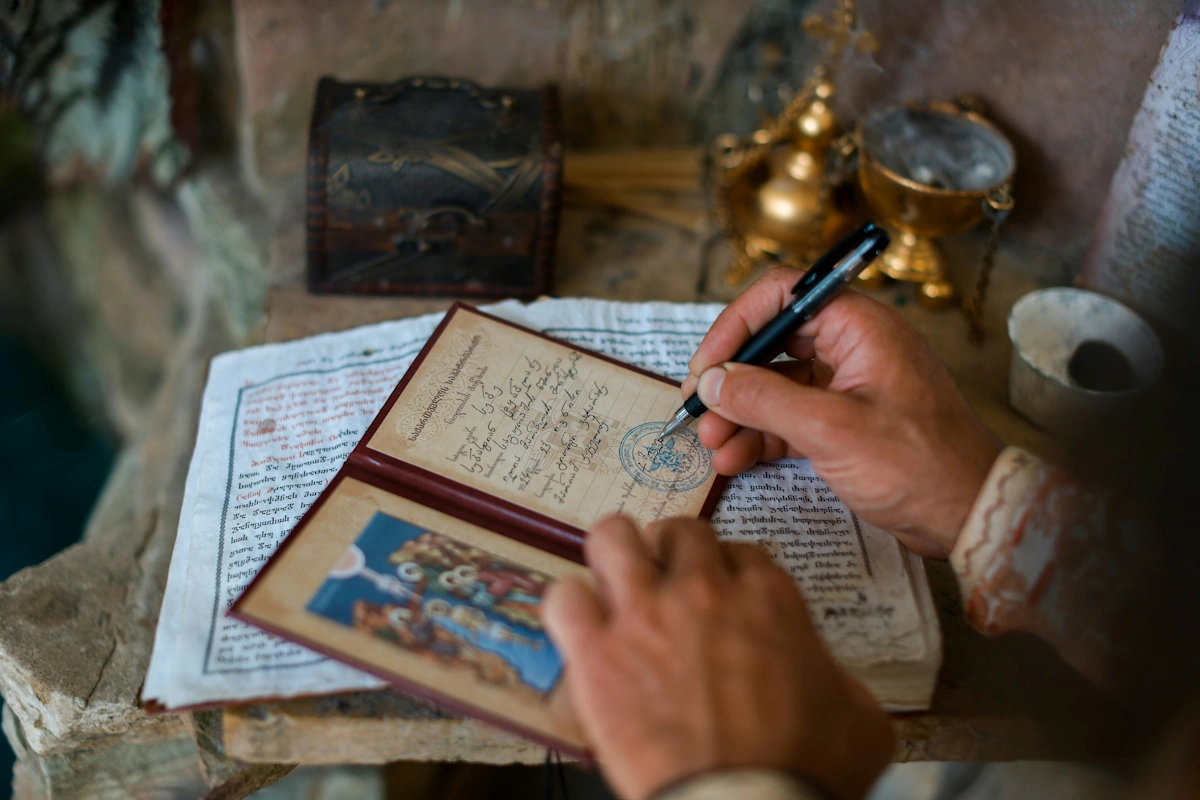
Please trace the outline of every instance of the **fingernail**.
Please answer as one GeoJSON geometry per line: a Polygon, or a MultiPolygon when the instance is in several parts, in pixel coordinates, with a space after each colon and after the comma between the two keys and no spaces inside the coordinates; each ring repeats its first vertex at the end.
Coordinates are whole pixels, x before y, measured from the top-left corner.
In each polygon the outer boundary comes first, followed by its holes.
{"type": "Polygon", "coordinates": [[[706,406],[711,408],[719,405],[721,387],[726,375],[726,370],[719,365],[708,369],[701,375],[697,387],[697,392],[701,400],[706,406]]]}

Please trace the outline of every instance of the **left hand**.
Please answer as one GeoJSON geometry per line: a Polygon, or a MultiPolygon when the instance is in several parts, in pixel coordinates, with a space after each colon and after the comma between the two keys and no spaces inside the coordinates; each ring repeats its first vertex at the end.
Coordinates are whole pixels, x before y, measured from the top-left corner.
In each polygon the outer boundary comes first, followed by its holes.
{"type": "Polygon", "coordinates": [[[567,663],[567,688],[581,724],[612,786],[624,798],[643,800],[668,785],[697,774],[718,769],[759,768],[786,771],[814,781],[843,800],[861,798],[888,762],[894,744],[889,720],[862,685],[838,669],[812,625],[806,605],[792,579],[755,544],[719,542],[710,524],[694,519],[668,519],[641,530],[627,517],[609,517],[593,527],[586,540],[586,554],[598,588],[569,576],[552,585],[546,598],[543,620],[567,663]]]}

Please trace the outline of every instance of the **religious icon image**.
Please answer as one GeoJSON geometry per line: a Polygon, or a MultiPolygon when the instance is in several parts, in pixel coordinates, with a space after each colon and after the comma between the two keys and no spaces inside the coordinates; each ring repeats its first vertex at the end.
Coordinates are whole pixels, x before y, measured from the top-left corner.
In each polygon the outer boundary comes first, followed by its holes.
{"type": "Polygon", "coordinates": [[[329,573],[307,606],[306,610],[387,641],[400,648],[489,684],[541,699],[553,689],[562,672],[563,662],[544,631],[540,616],[541,601],[552,577],[455,539],[376,512],[329,573]]]}

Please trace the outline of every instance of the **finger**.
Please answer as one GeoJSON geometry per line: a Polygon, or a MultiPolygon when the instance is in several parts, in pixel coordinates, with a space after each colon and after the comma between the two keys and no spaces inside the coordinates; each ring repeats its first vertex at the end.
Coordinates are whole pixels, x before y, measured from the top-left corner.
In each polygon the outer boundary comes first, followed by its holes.
{"type": "Polygon", "coordinates": [[[794,449],[790,451],[787,443],[783,439],[773,434],[763,433],[763,450],[759,460],[764,461],[774,461],[788,457],[795,458],[804,456],[791,455],[794,449]]]}
{"type": "Polygon", "coordinates": [[[789,344],[800,351],[802,338],[811,338],[813,345],[812,356],[825,363],[834,371],[839,371],[855,351],[865,348],[882,358],[887,358],[888,354],[902,354],[915,347],[926,351],[927,346],[916,331],[901,318],[897,312],[877,301],[853,291],[840,294],[815,316],[801,327],[789,344]]]}
{"type": "Polygon", "coordinates": [[[831,384],[835,374],[833,368],[824,362],[819,360],[815,360],[812,362],[810,385],[815,387],[824,389],[831,384]]]}
{"type": "Polygon", "coordinates": [[[724,558],[731,571],[738,574],[756,570],[774,568],[774,562],[761,546],[750,542],[721,542],[721,551],[724,558]]]}
{"type": "Polygon", "coordinates": [[[798,360],[784,360],[771,362],[767,368],[797,383],[804,384],[812,384],[814,364],[811,359],[802,361],[798,360]]]}
{"type": "Polygon", "coordinates": [[[712,458],[713,467],[719,474],[730,476],[739,474],[762,460],[763,446],[763,434],[755,429],[742,427],[719,449],[714,452],[712,458]]]}
{"type": "Polygon", "coordinates": [[[704,413],[694,427],[702,443],[709,449],[714,451],[720,448],[740,429],[738,425],[725,419],[716,413],[704,413]]]}
{"type": "Polygon", "coordinates": [[[684,380],[681,386],[681,395],[685,400],[691,396],[695,391],[695,387],[699,376],[689,374],[684,380]]]}
{"type": "MultiPolygon", "coordinates": [[[[719,415],[705,413],[697,423],[695,430],[702,443],[709,449],[715,451],[724,447],[729,440],[740,430],[740,426],[725,419],[719,415]]],[[[788,360],[772,362],[769,368],[799,383],[810,383],[812,378],[812,362],[800,362],[788,360]]],[[[771,460],[783,457],[783,450],[779,450],[779,455],[766,456],[760,455],[755,458],[771,460]]],[[[735,472],[721,474],[737,474],[735,472]]]]}
{"type": "Polygon", "coordinates": [[[694,519],[673,518],[652,523],[643,532],[648,546],[661,563],[668,578],[698,572],[721,572],[724,567],[715,530],[709,523],[694,519]]]}
{"type": "Polygon", "coordinates": [[[590,530],[585,540],[585,557],[599,585],[603,597],[612,608],[637,601],[638,597],[651,589],[660,579],[659,571],[635,523],[627,517],[615,515],[603,519],[590,530]]]}
{"type": "Polygon", "coordinates": [[[849,396],[798,384],[770,370],[741,364],[725,364],[706,371],[699,382],[700,397],[710,409],[731,422],[778,436],[800,451],[814,454],[842,444],[862,422],[863,403],[849,396]]]}
{"type": "Polygon", "coordinates": [[[689,373],[699,375],[707,368],[727,360],[756,332],[781,311],[792,298],[791,289],[803,273],[792,268],[777,267],[769,270],[722,311],[706,335],[689,363],[689,373]]]}
{"type": "Polygon", "coordinates": [[[568,661],[585,651],[589,642],[594,641],[600,635],[606,620],[606,615],[600,599],[593,588],[581,576],[567,575],[554,582],[548,589],[543,603],[542,620],[549,635],[568,661]]]}
{"type": "MultiPolygon", "coordinates": [[[[803,340],[805,347],[790,348],[797,353],[809,353],[803,359],[788,352],[793,358],[782,360],[772,361],[767,367],[777,371],[801,383],[812,383],[812,353],[813,347],[811,338],[803,340]]],[[[681,395],[686,399],[694,393],[699,379],[698,375],[689,375],[681,386],[681,395]]]]}
{"type": "Polygon", "coordinates": [[[815,356],[815,345],[813,337],[809,336],[795,335],[788,339],[785,348],[785,353],[798,361],[811,361],[815,356]]]}

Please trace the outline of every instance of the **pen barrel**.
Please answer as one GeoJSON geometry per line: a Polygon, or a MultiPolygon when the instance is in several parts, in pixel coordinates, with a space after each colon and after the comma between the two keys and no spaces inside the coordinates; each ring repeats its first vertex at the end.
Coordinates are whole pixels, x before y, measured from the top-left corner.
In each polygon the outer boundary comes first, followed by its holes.
{"type": "Polygon", "coordinates": [[[737,363],[766,364],[783,350],[787,339],[805,322],[813,317],[829,302],[852,282],[857,276],[890,243],[887,234],[869,222],[838,244],[807,271],[793,289],[796,298],[740,348],[730,361],[737,363]]]}
{"type": "MultiPolygon", "coordinates": [[[[813,264],[792,289],[794,300],[747,341],[729,360],[734,363],[753,364],[766,364],[784,350],[788,338],[806,321],[814,316],[888,246],[889,236],[873,223],[867,223],[841,241],[813,264]]],[[[708,410],[696,393],[685,401],[683,408],[692,418],[697,418],[708,410]]]]}
{"type": "Polygon", "coordinates": [[[789,306],[769,322],[737,351],[730,360],[735,363],[763,364],[771,360],[782,351],[787,340],[804,321],[805,314],[796,312],[789,306]]]}
{"type": "Polygon", "coordinates": [[[707,408],[699,398],[698,394],[694,393],[684,402],[683,406],[692,418],[697,418],[707,411],[707,408]]]}

